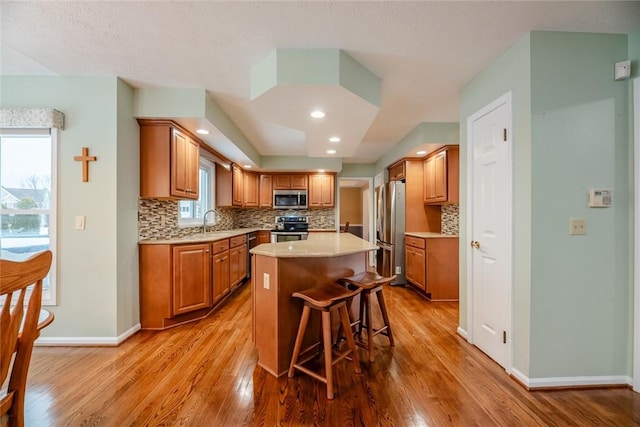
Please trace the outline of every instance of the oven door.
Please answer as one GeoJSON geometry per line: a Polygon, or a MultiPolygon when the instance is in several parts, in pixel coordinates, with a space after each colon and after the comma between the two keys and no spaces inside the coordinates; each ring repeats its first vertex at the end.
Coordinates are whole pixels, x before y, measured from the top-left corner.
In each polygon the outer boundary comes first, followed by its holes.
{"type": "Polygon", "coordinates": [[[271,232],[271,243],[286,242],[293,241],[306,240],[309,232],[271,232]]]}

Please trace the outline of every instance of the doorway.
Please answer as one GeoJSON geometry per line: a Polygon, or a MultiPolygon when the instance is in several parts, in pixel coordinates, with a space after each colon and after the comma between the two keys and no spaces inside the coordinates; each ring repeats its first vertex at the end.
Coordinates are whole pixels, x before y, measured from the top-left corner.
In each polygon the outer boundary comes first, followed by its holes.
{"type": "Polygon", "coordinates": [[[511,227],[512,221],[511,207],[512,203],[511,128],[511,91],[481,109],[467,119],[468,145],[467,149],[468,169],[468,217],[470,244],[468,251],[467,285],[468,289],[468,340],[509,371],[511,364],[511,315],[512,259],[511,227]]]}
{"type": "Polygon", "coordinates": [[[336,215],[336,219],[337,231],[343,231],[348,221],[349,224],[349,232],[363,239],[375,244],[373,197],[373,179],[366,177],[338,177],[338,191],[336,215]]]}
{"type": "Polygon", "coordinates": [[[633,80],[633,102],[634,150],[634,212],[634,260],[634,335],[633,377],[633,388],[635,392],[640,392],[640,258],[640,152],[640,77],[633,80]]]}

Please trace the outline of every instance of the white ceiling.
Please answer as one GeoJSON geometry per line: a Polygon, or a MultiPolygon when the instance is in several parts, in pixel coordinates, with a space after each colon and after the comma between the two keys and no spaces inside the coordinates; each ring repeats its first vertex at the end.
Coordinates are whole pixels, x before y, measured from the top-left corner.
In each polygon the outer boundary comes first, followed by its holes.
{"type": "MultiPolygon", "coordinates": [[[[251,68],[275,49],[307,49],[322,48],[341,49],[381,79],[381,105],[375,118],[363,128],[343,129],[345,134],[362,135],[361,140],[344,142],[352,145],[351,154],[342,160],[346,163],[373,163],[421,122],[458,122],[460,88],[530,30],[626,33],[640,27],[640,1],[634,1],[431,1],[393,2],[337,1],[332,2],[232,1],[127,1],[121,2],[1,1],[1,73],[8,75],[117,76],[137,87],[204,88],[231,118],[261,155],[324,155],[308,146],[303,123],[280,124],[264,113],[269,109],[250,100],[251,68]]],[[[277,103],[286,104],[295,96],[297,105],[314,106],[314,91],[282,91],[277,103]]],[[[222,153],[241,164],[247,160],[239,150],[227,150],[228,142],[219,132],[208,141],[222,153]]],[[[362,120],[349,120],[342,111],[340,125],[362,126],[362,120]]]]}

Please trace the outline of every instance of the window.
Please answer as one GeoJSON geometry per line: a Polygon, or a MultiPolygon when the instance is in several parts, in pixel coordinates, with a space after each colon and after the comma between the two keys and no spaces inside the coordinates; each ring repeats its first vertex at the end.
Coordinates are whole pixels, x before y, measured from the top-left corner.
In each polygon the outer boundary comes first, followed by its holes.
{"type": "Polygon", "coordinates": [[[178,217],[179,226],[186,226],[201,225],[203,214],[208,210],[215,208],[215,164],[207,159],[200,157],[199,184],[199,199],[196,201],[179,201],[178,217]]]}
{"type": "Polygon", "coordinates": [[[56,131],[36,129],[16,130],[2,129],[0,133],[0,256],[5,259],[16,260],[23,260],[40,251],[51,249],[54,255],[51,269],[43,284],[43,305],[56,305],[55,267],[56,255],[55,243],[56,229],[55,203],[56,199],[55,183],[56,171],[55,167],[56,139],[56,131]]]}

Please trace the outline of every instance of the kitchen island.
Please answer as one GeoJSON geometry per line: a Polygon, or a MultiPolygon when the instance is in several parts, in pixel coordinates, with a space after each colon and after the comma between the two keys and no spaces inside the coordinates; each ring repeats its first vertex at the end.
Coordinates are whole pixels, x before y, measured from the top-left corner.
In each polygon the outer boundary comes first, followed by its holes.
{"type": "MultiPolygon", "coordinates": [[[[276,377],[285,374],[288,369],[303,305],[300,301],[290,297],[293,292],[315,286],[333,282],[342,277],[346,277],[367,270],[369,252],[377,250],[376,246],[349,233],[310,233],[307,240],[267,244],[263,244],[251,249],[252,260],[252,336],[259,354],[258,365],[276,377]]],[[[303,348],[317,339],[319,328],[319,321],[312,316],[303,348]]]]}

